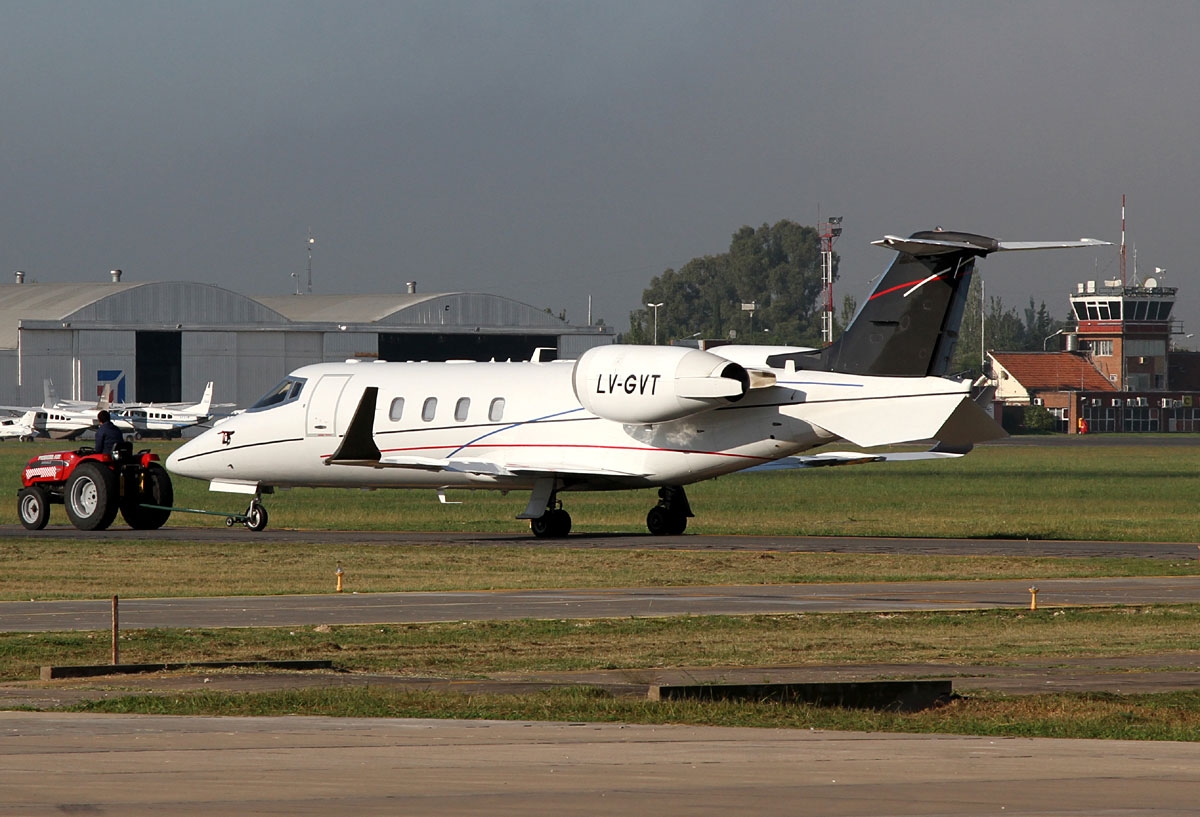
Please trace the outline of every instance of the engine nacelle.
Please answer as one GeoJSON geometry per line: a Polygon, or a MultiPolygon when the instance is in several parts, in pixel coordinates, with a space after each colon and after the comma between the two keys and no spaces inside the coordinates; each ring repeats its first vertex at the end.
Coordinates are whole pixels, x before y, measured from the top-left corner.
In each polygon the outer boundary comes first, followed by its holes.
{"type": "Polygon", "coordinates": [[[613,345],[590,348],[576,362],[573,374],[573,386],[580,403],[595,415],[617,422],[635,424],[650,424],[674,420],[741,399],[751,387],[751,374],[741,365],[703,351],[680,347],[655,347],[624,345],[613,345]]]}

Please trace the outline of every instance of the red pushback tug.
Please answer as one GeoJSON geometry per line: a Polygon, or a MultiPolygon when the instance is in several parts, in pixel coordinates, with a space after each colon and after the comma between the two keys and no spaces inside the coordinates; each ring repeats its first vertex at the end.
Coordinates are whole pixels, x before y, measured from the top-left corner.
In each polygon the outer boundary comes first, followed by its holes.
{"type": "Polygon", "coordinates": [[[131,442],[119,443],[112,455],[97,453],[89,448],[43,454],[30,459],[22,473],[23,486],[18,493],[18,511],[22,525],[29,530],[42,530],[48,522],[51,504],[64,503],[69,520],[79,530],[104,530],[112,523],[119,511],[126,522],[134,529],[158,529],[168,520],[173,502],[173,490],[169,474],[159,462],[158,456],[147,449],[134,454],[131,442]]]}

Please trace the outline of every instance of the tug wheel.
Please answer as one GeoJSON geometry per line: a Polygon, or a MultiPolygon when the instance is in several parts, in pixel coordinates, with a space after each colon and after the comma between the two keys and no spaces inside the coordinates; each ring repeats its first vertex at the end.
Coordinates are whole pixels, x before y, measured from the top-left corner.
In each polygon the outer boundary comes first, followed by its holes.
{"type": "Polygon", "coordinates": [[[113,522],[118,510],[118,480],[113,471],[95,462],[86,462],[78,466],[67,481],[64,494],[64,502],[68,516],[75,527],[81,530],[104,530],[113,522]]]}
{"type": "Polygon", "coordinates": [[[18,512],[22,525],[29,530],[43,530],[49,520],[49,499],[45,490],[39,486],[34,485],[22,489],[18,494],[18,512]]]}

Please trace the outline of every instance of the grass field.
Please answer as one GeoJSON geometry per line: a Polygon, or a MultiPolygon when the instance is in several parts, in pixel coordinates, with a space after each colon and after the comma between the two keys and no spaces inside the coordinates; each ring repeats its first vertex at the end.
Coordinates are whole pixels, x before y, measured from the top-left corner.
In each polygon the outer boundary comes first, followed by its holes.
{"type": "MultiPolygon", "coordinates": [[[[474,677],[517,669],[743,665],[853,661],[944,661],[950,674],[957,663],[1010,661],[1029,656],[1131,655],[1200,649],[1196,608],[1171,606],[1132,610],[898,616],[692,617],[647,621],[521,622],[291,630],[138,631],[123,633],[123,655],[130,661],[225,660],[242,657],[331,658],[345,669],[474,677]]],[[[5,569],[0,588],[3,599],[330,591],[336,564],[346,565],[348,588],[358,591],[727,583],[757,583],[1060,576],[1193,575],[1198,565],[1147,560],[957,558],[626,550],[572,550],[541,542],[494,548],[271,545],[246,532],[229,544],[42,539],[33,534],[0,542],[5,569]]],[[[1194,508],[1200,489],[1200,448],[1185,446],[983,446],[960,460],[737,475],[691,486],[692,533],[1195,541],[1194,508]]],[[[252,696],[182,695],[102,704],[150,711],[274,714],[287,712],[652,721],[1198,740],[1197,696],[1033,696],[1018,702],[983,697],[916,718],[729,705],[653,708],[586,693],[556,693],[519,699],[365,691],[252,696]]],[[[514,519],[527,497],[483,492],[452,492],[462,505],[440,505],[432,492],[294,490],[266,498],[274,529],[527,532],[526,524],[514,519]]],[[[0,635],[0,678],[29,678],[39,664],[96,663],[108,648],[102,634],[0,635]]],[[[579,532],[642,531],[654,493],[563,494],[579,532]]],[[[31,453],[61,449],[61,442],[0,445],[0,485],[7,481],[12,523],[20,468],[31,453]]],[[[176,480],[177,504],[225,511],[241,509],[242,497],[209,493],[201,483],[176,480]]],[[[176,514],[168,526],[224,526],[220,517],[176,514]]],[[[58,506],[51,523],[66,521],[58,506]]],[[[172,445],[153,444],[164,456],[172,445]]]]}
{"type": "MultiPolygon", "coordinates": [[[[832,535],[1196,542],[1197,500],[1200,495],[1200,447],[1115,445],[1007,446],[982,446],[961,459],[732,475],[687,487],[696,516],[688,532],[721,534],[832,535]]],[[[523,532],[528,524],[513,518],[523,509],[528,496],[487,491],[450,491],[450,498],[464,504],[441,505],[432,491],[375,491],[296,489],[266,497],[271,527],[340,530],[523,532]]],[[[576,532],[644,532],[645,513],[657,502],[654,490],[560,495],[572,515],[576,532]]],[[[21,466],[32,453],[63,448],[61,441],[0,445],[0,486],[7,485],[13,522],[21,466]]],[[[179,478],[175,482],[177,505],[224,511],[243,510],[244,497],[209,492],[203,483],[179,478]]],[[[221,526],[224,518],[176,513],[169,526],[221,526]]],[[[151,448],[165,456],[175,445],[156,442],[151,448]]],[[[66,521],[61,508],[52,511],[52,523],[66,521]]]]}

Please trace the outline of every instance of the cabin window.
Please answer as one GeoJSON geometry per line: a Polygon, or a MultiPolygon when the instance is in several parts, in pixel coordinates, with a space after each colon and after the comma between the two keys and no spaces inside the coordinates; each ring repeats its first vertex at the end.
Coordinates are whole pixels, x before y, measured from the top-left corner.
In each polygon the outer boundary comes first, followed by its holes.
{"type": "Polygon", "coordinates": [[[437,402],[438,402],[436,397],[429,397],[424,402],[422,409],[422,419],[427,422],[434,420],[436,414],[437,402]]]}
{"type": "Polygon", "coordinates": [[[397,397],[392,400],[389,409],[389,419],[393,421],[399,421],[402,419],[404,407],[404,397],[397,397]]]}
{"type": "Polygon", "coordinates": [[[470,398],[466,397],[461,397],[456,403],[454,413],[454,417],[457,422],[465,422],[467,418],[470,404],[470,398]]]}
{"type": "Polygon", "coordinates": [[[283,380],[268,392],[246,411],[250,412],[262,410],[296,400],[299,396],[305,383],[305,379],[288,377],[283,380]]]}
{"type": "Polygon", "coordinates": [[[489,406],[488,419],[493,422],[498,422],[502,420],[505,406],[505,398],[499,397],[492,400],[489,406]]]}

